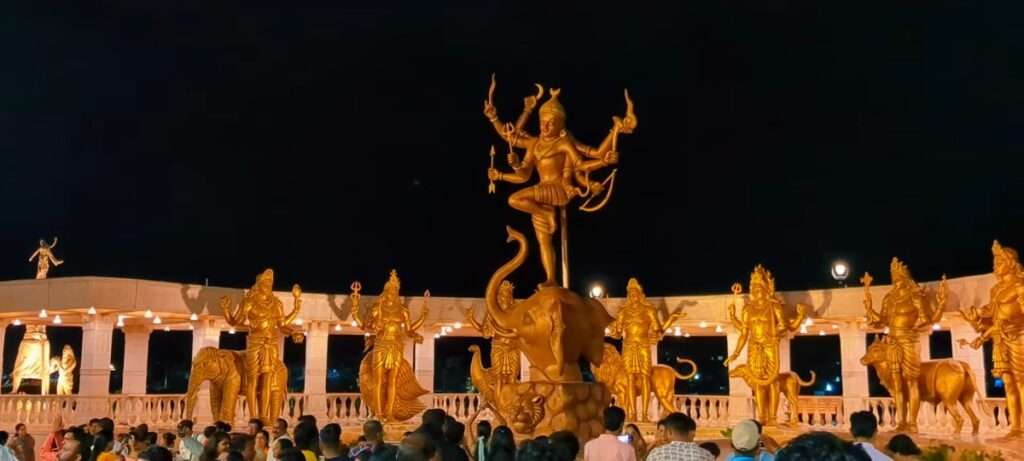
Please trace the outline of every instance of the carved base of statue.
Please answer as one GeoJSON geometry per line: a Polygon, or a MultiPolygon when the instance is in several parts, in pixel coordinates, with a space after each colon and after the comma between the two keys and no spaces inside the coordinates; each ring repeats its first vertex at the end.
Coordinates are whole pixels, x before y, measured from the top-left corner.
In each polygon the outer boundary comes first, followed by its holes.
{"type": "Polygon", "coordinates": [[[510,427],[517,436],[534,437],[564,430],[572,432],[579,438],[581,444],[603,433],[602,412],[610,404],[611,395],[604,384],[580,382],[556,382],[534,381],[535,382],[515,383],[502,386],[492,410],[496,412],[496,417],[510,427]]]}
{"type": "Polygon", "coordinates": [[[406,421],[423,411],[427,407],[418,399],[429,392],[420,386],[409,362],[403,358],[400,362],[396,372],[394,389],[395,395],[389,395],[387,383],[377,383],[373,367],[374,357],[372,352],[365,356],[360,365],[359,372],[360,393],[363,400],[369,407],[375,417],[383,422],[392,423],[406,421]],[[384,393],[383,406],[387,407],[390,400],[395,398],[390,416],[387,413],[386,408],[379,408],[377,397],[379,391],[384,393]]]}
{"type": "MultiPolygon", "coordinates": [[[[206,381],[210,381],[210,398],[211,414],[215,420],[230,422],[234,421],[237,402],[245,383],[245,352],[219,349],[212,347],[202,347],[193,359],[186,397],[186,417],[191,419],[201,386],[206,381]]],[[[288,375],[286,366],[279,360],[275,366],[274,378],[270,389],[258,389],[257,393],[270,392],[270,423],[280,414],[284,406],[286,395],[288,375]]],[[[250,415],[251,418],[256,418],[260,415],[250,415]]]]}

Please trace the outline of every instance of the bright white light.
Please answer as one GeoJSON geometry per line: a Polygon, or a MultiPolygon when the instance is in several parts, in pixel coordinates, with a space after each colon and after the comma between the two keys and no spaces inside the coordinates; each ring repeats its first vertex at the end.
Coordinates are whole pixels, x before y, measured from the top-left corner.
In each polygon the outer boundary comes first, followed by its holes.
{"type": "Polygon", "coordinates": [[[936,323],[932,325],[932,330],[934,331],[938,331],[941,329],[941,325],[938,323],[936,323]]]}
{"type": "Polygon", "coordinates": [[[885,327],[883,331],[884,334],[888,334],[890,333],[890,329],[889,327],[885,327]]]}
{"type": "Polygon", "coordinates": [[[236,332],[235,328],[233,327],[231,327],[228,331],[229,334],[235,334],[236,332]]]}
{"type": "Polygon", "coordinates": [[[169,326],[165,326],[164,329],[165,332],[169,332],[170,330],[169,326]]]}
{"type": "Polygon", "coordinates": [[[47,313],[46,309],[41,309],[38,315],[39,318],[47,318],[47,313]]]}
{"type": "Polygon", "coordinates": [[[162,321],[160,317],[161,316],[157,316],[153,318],[153,323],[156,324],[161,324],[162,322],[162,321]]]}
{"type": "Polygon", "coordinates": [[[716,325],[715,330],[716,333],[721,333],[724,331],[721,325],[716,325]]]}
{"type": "Polygon", "coordinates": [[[197,314],[196,313],[192,313],[190,316],[190,321],[196,321],[199,319],[197,314]]]}
{"type": "Polygon", "coordinates": [[[807,326],[805,325],[803,326],[801,326],[799,332],[802,334],[807,334],[808,332],[807,326]]]}
{"type": "Polygon", "coordinates": [[[609,335],[610,333],[610,328],[607,328],[607,326],[604,330],[605,335],[609,335]]]}
{"type": "Polygon", "coordinates": [[[189,324],[188,327],[189,330],[194,330],[194,326],[191,324],[189,324]]]}
{"type": "Polygon", "coordinates": [[[832,329],[839,329],[839,326],[836,324],[831,325],[832,329]]]}
{"type": "Polygon", "coordinates": [[[831,384],[829,383],[827,383],[825,389],[826,392],[830,392],[833,391],[833,388],[831,384]]]}
{"type": "Polygon", "coordinates": [[[303,325],[303,319],[299,318],[297,318],[294,320],[294,324],[297,325],[303,325]]]}
{"type": "Polygon", "coordinates": [[[591,288],[589,293],[591,298],[601,298],[604,294],[604,287],[599,284],[594,284],[591,288]]]}
{"type": "Polygon", "coordinates": [[[21,319],[16,319],[12,322],[14,326],[19,326],[23,323],[19,320],[21,319]]]}
{"type": "Polygon", "coordinates": [[[825,332],[822,330],[818,332],[819,336],[825,336],[825,332]]]}
{"type": "Polygon", "coordinates": [[[812,326],[814,323],[812,318],[809,317],[805,319],[804,325],[807,326],[812,326]]]}
{"type": "Polygon", "coordinates": [[[454,328],[457,329],[461,329],[463,325],[462,324],[462,323],[458,321],[454,323],[454,328]]]}
{"type": "Polygon", "coordinates": [[[59,314],[55,316],[53,320],[53,323],[58,325],[62,323],[62,320],[59,314]]]}
{"type": "Polygon", "coordinates": [[[707,328],[707,322],[702,320],[699,324],[699,327],[702,328],[707,328]]]}
{"type": "Polygon", "coordinates": [[[350,323],[351,326],[353,327],[357,327],[358,325],[356,321],[354,320],[353,319],[350,323]]]}
{"type": "Polygon", "coordinates": [[[95,307],[91,306],[90,307],[87,312],[88,315],[96,315],[97,313],[95,307]]]}
{"type": "Polygon", "coordinates": [[[674,334],[678,336],[681,332],[681,328],[678,326],[677,325],[674,329],[674,334]]]}
{"type": "Polygon", "coordinates": [[[436,334],[435,332],[434,337],[436,339],[440,338],[440,334],[436,334]]]}
{"type": "Polygon", "coordinates": [[[701,377],[700,373],[698,373],[694,376],[694,380],[700,380],[701,378],[701,377]]]}
{"type": "Polygon", "coordinates": [[[116,371],[116,367],[112,364],[111,365],[110,363],[109,368],[111,372],[115,372],[116,371]]]}
{"type": "Polygon", "coordinates": [[[342,328],[340,324],[336,324],[334,328],[334,331],[338,332],[342,331],[342,328]]]}
{"type": "Polygon", "coordinates": [[[688,338],[692,335],[688,332],[684,334],[685,339],[686,338],[688,338]]]}
{"type": "Polygon", "coordinates": [[[153,317],[153,314],[151,310],[149,309],[147,309],[144,313],[144,317],[148,319],[153,317]]]}
{"type": "Polygon", "coordinates": [[[850,269],[849,265],[845,262],[840,260],[834,262],[831,268],[831,274],[834,279],[838,281],[842,281],[846,279],[849,275],[850,269]]]}
{"type": "Polygon", "coordinates": [[[118,327],[124,327],[124,321],[123,317],[119,316],[116,325],[118,327]]]}
{"type": "Polygon", "coordinates": [[[370,335],[370,333],[369,332],[365,332],[364,335],[365,337],[369,337],[370,335]]]}
{"type": "Polygon", "coordinates": [[[675,337],[676,336],[681,336],[681,331],[679,329],[675,329],[673,333],[675,337]]]}

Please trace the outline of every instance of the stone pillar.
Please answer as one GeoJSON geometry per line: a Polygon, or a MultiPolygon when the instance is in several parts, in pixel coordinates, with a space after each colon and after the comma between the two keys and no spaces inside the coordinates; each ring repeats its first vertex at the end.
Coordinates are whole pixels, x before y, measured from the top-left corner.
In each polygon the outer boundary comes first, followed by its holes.
{"type": "Polygon", "coordinates": [[[433,392],[434,386],[434,353],[435,343],[434,332],[429,330],[424,329],[422,333],[423,339],[423,343],[415,345],[415,361],[414,368],[417,379],[422,387],[433,392]]]}
{"type": "Polygon", "coordinates": [[[313,415],[319,420],[327,420],[326,382],[328,342],[330,324],[323,322],[307,322],[307,334],[305,340],[306,349],[305,366],[305,383],[304,392],[308,397],[308,402],[305,408],[305,413],[313,415]]]}
{"type": "Polygon", "coordinates": [[[841,353],[841,362],[843,393],[843,405],[844,411],[843,420],[839,422],[843,427],[847,427],[849,423],[847,415],[865,408],[865,399],[869,397],[868,370],[860,361],[866,351],[866,332],[862,330],[855,324],[842,325],[839,330],[841,353]]]}
{"type": "Polygon", "coordinates": [[[109,392],[112,333],[117,316],[111,315],[98,315],[89,317],[83,326],[82,347],[80,362],[80,381],[78,405],[74,425],[85,423],[91,418],[108,416],[111,414],[107,396],[109,392]]]}
{"type": "Polygon", "coordinates": [[[783,337],[780,341],[779,346],[779,366],[780,372],[791,371],[791,338],[787,337],[783,337]]]}
{"type": "Polygon", "coordinates": [[[122,393],[128,395],[146,395],[147,383],[148,351],[151,327],[144,325],[140,326],[129,326],[124,328],[125,337],[124,350],[123,379],[122,393]]]}
{"type": "MultiPolygon", "coordinates": [[[[219,348],[220,330],[215,320],[206,319],[202,319],[194,322],[192,348],[193,359],[200,349],[204,347],[219,348]]],[[[196,426],[201,427],[215,422],[215,418],[212,414],[210,404],[210,399],[209,382],[203,383],[197,395],[196,404],[192,418],[196,422],[196,426]]]]}
{"type": "Polygon", "coordinates": [[[926,361],[931,359],[930,337],[933,330],[928,329],[928,332],[921,334],[919,339],[920,349],[920,357],[921,361],[926,361]]]}
{"type": "MultiPolygon", "coordinates": [[[[730,424],[753,417],[753,397],[751,388],[747,385],[745,381],[739,378],[729,378],[729,416],[730,424]]],[[[731,354],[735,351],[740,335],[739,331],[730,325],[726,328],[727,336],[727,354],[731,354]]],[[[746,347],[737,358],[737,359],[729,364],[729,369],[733,368],[737,365],[745,363],[747,359],[746,347]]]]}
{"type": "Polygon", "coordinates": [[[4,320],[0,322],[0,377],[2,377],[3,363],[3,352],[5,345],[5,339],[7,328],[10,324],[8,321],[4,320]]]}
{"type": "Polygon", "coordinates": [[[977,381],[976,385],[987,398],[986,374],[984,363],[984,355],[983,348],[973,349],[968,344],[979,335],[968,323],[961,321],[957,321],[952,323],[950,330],[951,334],[953,358],[968,363],[977,381]],[[960,340],[966,341],[964,345],[959,344],[960,340]]]}

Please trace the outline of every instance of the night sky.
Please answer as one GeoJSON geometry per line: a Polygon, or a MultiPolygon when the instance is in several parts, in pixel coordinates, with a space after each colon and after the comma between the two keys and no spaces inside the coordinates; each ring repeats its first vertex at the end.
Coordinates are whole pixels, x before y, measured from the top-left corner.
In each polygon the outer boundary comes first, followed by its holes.
{"type": "MultiPolygon", "coordinates": [[[[502,120],[514,121],[534,83],[561,88],[570,131],[587,144],[597,144],[623,109],[622,88],[629,87],[640,123],[634,134],[620,138],[620,175],[609,207],[596,214],[571,213],[570,228],[573,285],[604,281],[619,296],[629,276],[638,276],[652,295],[722,292],[761,261],[775,272],[780,290],[831,286],[828,263],[839,256],[887,283],[889,258],[904,257],[919,280],[990,272],[990,240],[1024,246],[1024,89],[1022,8],[954,2],[887,2],[883,4],[686,2],[654,9],[622,3],[587,2],[584,9],[528,8],[491,1],[444,6],[434,2],[303,9],[235,8],[222,5],[87,6],[80,3],[11,5],[0,18],[0,211],[0,279],[32,278],[35,267],[26,261],[40,237],[60,236],[56,254],[67,261],[52,276],[103,275],[246,287],[262,268],[273,266],[280,290],[297,281],[310,291],[343,292],[357,278],[374,294],[396,267],[409,294],[480,296],[491,272],[514,252],[505,241],[505,223],[532,235],[528,218],[504,203],[516,186],[501,182],[495,196],[486,195],[487,150],[494,143],[504,168],[502,144],[481,113],[491,72],[498,73],[497,104],[502,120]]],[[[516,278],[522,288],[540,281],[539,261],[532,258],[516,278]]]]}

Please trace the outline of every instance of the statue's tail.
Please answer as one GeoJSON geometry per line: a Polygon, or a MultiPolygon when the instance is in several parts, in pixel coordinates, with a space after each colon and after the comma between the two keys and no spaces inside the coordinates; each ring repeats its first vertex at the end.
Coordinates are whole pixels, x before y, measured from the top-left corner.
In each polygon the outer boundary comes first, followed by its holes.
{"type": "Polygon", "coordinates": [[[684,375],[680,374],[673,369],[676,379],[683,380],[689,380],[696,376],[698,372],[698,366],[694,361],[680,357],[676,358],[677,363],[682,363],[690,365],[692,367],[692,371],[688,374],[684,375]]]}
{"type": "Polygon", "coordinates": [[[511,330],[511,324],[507,315],[498,305],[497,296],[501,282],[504,280],[524,263],[528,255],[526,239],[524,235],[509,226],[506,226],[508,237],[507,242],[517,241],[518,245],[518,250],[516,255],[510,260],[501,266],[491,277],[488,283],[485,293],[485,303],[488,312],[500,328],[504,330],[511,330]]]}
{"type": "Polygon", "coordinates": [[[816,380],[816,374],[812,369],[810,372],[811,377],[809,381],[802,381],[798,373],[794,372],[793,373],[798,383],[802,387],[808,387],[814,384],[816,380]]]}
{"type": "Polygon", "coordinates": [[[478,345],[472,345],[467,349],[472,352],[472,356],[470,368],[470,375],[471,381],[486,401],[495,402],[494,388],[495,386],[495,380],[491,372],[482,366],[481,351],[478,345]]]}

